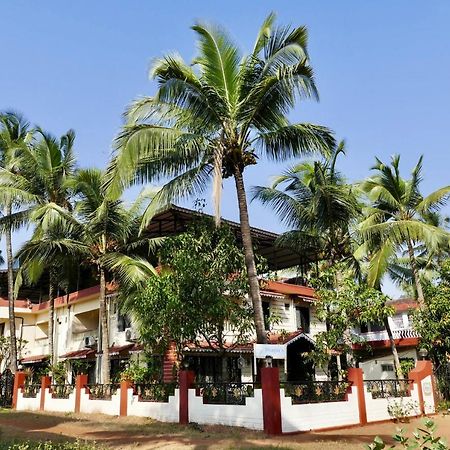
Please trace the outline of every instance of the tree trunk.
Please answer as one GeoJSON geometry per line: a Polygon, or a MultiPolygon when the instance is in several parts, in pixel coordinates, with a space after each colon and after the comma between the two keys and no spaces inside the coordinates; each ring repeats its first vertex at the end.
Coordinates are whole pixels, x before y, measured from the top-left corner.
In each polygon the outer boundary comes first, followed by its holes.
{"type": "Polygon", "coordinates": [[[415,284],[416,289],[417,299],[420,309],[424,304],[424,296],[417,265],[417,262],[415,257],[414,250],[411,240],[408,239],[407,246],[408,244],[408,250],[411,267],[415,284]]]}
{"type": "Polygon", "coordinates": [[[238,201],[240,220],[240,224],[246,265],[248,276],[249,286],[249,290],[254,312],[254,317],[257,339],[257,343],[267,343],[267,337],[264,323],[264,319],[260,292],[257,274],[250,227],[246,195],[242,173],[238,167],[235,167],[234,176],[238,201]]]}
{"type": "MultiPolygon", "coordinates": [[[[13,263],[12,240],[12,231],[10,226],[8,226],[5,234],[7,265],[8,300],[9,321],[10,335],[10,369],[14,374],[17,370],[17,352],[16,329],[15,321],[14,300],[14,274],[13,263]]],[[[10,203],[6,208],[5,215],[10,216],[13,210],[10,203]]]]}
{"type": "Polygon", "coordinates": [[[401,366],[398,354],[390,325],[387,316],[384,320],[384,324],[387,332],[390,344],[391,351],[394,359],[394,365],[396,376],[396,378],[403,380],[404,378],[403,374],[401,370],[401,366]]]}
{"type": "Polygon", "coordinates": [[[54,346],[54,284],[53,280],[52,269],[50,269],[49,280],[49,310],[48,331],[48,335],[50,362],[51,367],[55,365],[55,360],[54,355],[55,357],[54,346]]]}
{"type": "Polygon", "coordinates": [[[101,376],[103,384],[110,384],[110,366],[109,343],[109,337],[108,314],[106,300],[106,283],[105,272],[103,268],[100,268],[100,298],[99,305],[101,325],[101,345],[102,349],[101,366],[101,376]]]}

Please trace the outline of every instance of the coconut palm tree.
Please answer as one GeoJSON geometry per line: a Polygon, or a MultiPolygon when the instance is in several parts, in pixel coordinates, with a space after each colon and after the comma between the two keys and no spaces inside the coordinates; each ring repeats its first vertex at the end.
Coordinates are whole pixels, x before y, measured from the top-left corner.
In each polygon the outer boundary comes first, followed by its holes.
{"type": "Polygon", "coordinates": [[[108,169],[107,186],[111,197],[132,183],[147,181],[156,182],[169,180],[160,191],[146,212],[143,227],[148,223],[158,206],[187,196],[202,193],[212,181],[216,221],[220,223],[220,203],[223,178],[233,177],[237,194],[241,231],[249,282],[249,294],[253,305],[257,341],[262,344],[267,340],[251,235],[246,192],[243,175],[246,168],[257,163],[260,155],[276,161],[316,151],[327,153],[334,145],[334,140],[328,128],[308,123],[290,123],[287,115],[294,107],[298,98],[319,98],[307,52],[307,31],[305,27],[291,28],[274,26],[275,15],[270,14],[259,31],[252,53],[243,56],[224,30],[217,27],[198,23],[192,27],[198,38],[198,54],[191,63],[186,63],[178,54],[170,54],[156,60],[149,74],[158,84],[156,95],[138,100],[129,107],[125,114],[127,123],[116,141],[116,152],[108,169]]]}
{"type": "MultiPolygon", "coordinates": [[[[33,196],[28,194],[21,186],[12,186],[7,189],[0,188],[0,205],[2,209],[0,216],[0,230],[5,237],[7,268],[8,301],[10,340],[10,369],[14,374],[17,369],[17,354],[16,331],[14,307],[14,262],[12,244],[12,232],[21,227],[26,220],[29,212],[26,206],[28,201],[34,201],[33,196]]],[[[32,137],[28,123],[20,114],[12,112],[0,113],[0,172],[6,171],[18,174],[21,170],[22,154],[27,149],[32,137]]]]}
{"type": "Polygon", "coordinates": [[[388,264],[396,254],[405,248],[406,250],[419,304],[423,306],[424,298],[417,258],[416,245],[422,245],[430,253],[442,246],[448,247],[450,236],[448,232],[428,220],[430,212],[437,211],[446,201],[450,193],[450,186],[445,186],[424,197],[420,191],[420,183],[422,179],[422,156],[412,171],[410,180],[402,178],[399,170],[400,156],[394,155],[389,166],[377,158],[373,169],[377,173],[361,183],[361,190],[366,193],[369,203],[366,209],[366,217],[360,224],[360,232],[372,255],[370,259],[369,272],[369,284],[376,285],[387,270],[388,264]]]}

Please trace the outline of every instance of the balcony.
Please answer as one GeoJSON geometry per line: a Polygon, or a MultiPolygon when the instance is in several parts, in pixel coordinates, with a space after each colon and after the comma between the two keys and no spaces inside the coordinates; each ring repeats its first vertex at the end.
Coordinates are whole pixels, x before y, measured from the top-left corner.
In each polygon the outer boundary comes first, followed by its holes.
{"type": "MultiPolygon", "coordinates": [[[[369,342],[380,341],[386,341],[390,339],[386,330],[381,331],[374,331],[363,333],[356,333],[362,340],[369,342]]],[[[392,333],[394,340],[399,340],[413,338],[420,338],[419,334],[412,328],[399,328],[397,329],[393,329],[392,333]]]]}

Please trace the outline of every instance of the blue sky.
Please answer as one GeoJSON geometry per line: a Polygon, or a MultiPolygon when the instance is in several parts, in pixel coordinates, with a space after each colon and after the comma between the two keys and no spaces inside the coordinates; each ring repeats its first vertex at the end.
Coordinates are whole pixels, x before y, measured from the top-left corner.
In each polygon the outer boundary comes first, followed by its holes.
{"type": "MultiPolygon", "coordinates": [[[[329,126],[347,141],[348,154],[339,167],[353,181],[368,175],[375,155],[387,160],[394,153],[401,153],[403,170],[408,172],[421,154],[425,154],[423,192],[428,192],[449,182],[450,151],[446,132],[450,124],[450,59],[449,40],[450,2],[437,0],[430,2],[408,0],[367,2],[356,1],[189,1],[173,0],[166,2],[127,0],[92,1],[80,0],[75,2],[2,0],[1,4],[0,27],[2,54],[0,66],[0,109],[14,108],[24,113],[29,120],[56,134],[73,127],[77,132],[76,147],[81,166],[104,166],[110,156],[111,142],[121,125],[121,115],[126,105],[134,98],[155,92],[146,75],[150,60],[169,51],[179,51],[188,61],[195,53],[194,33],[189,29],[196,19],[218,22],[227,29],[244,51],[252,47],[258,26],[271,9],[277,12],[280,24],[307,25],[310,35],[310,53],[321,98],[320,103],[300,102],[291,120],[313,122],[329,126]]],[[[262,162],[246,172],[246,185],[264,184],[287,165],[262,162]]],[[[277,231],[283,230],[276,218],[256,203],[250,209],[252,225],[277,231]]],[[[237,218],[236,202],[231,183],[226,183],[222,215],[233,220],[237,218]]],[[[16,238],[17,244],[23,239],[23,233],[16,238]]]]}

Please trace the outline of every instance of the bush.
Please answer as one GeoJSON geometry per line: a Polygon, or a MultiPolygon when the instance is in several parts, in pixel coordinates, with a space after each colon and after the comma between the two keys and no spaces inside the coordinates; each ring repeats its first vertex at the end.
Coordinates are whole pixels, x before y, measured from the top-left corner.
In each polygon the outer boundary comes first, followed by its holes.
{"type": "Polygon", "coordinates": [[[418,406],[417,402],[413,401],[405,401],[402,397],[399,401],[394,400],[389,402],[387,407],[388,413],[394,420],[399,421],[404,421],[409,420],[409,416],[415,411],[418,411],[418,406]]]}
{"type": "Polygon", "coordinates": [[[425,428],[421,428],[417,429],[412,433],[412,437],[405,436],[404,430],[400,429],[398,431],[393,437],[395,444],[392,446],[387,447],[383,440],[378,435],[372,443],[366,446],[366,450],[382,450],[386,448],[401,448],[409,450],[416,449],[441,450],[449,450],[447,443],[441,438],[435,436],[436,426],[432,420],[426,420],[424,423],[425,428]]]}
{"type": "Polygon", "coordinates": [[[95,450],[101,448],[94,442],[90,442],[78,440],[74,442],[60,442],[58,443],[50,441],[35,441],[13,442],[0,442],[0,450],[69,450],[95,450]]]}

